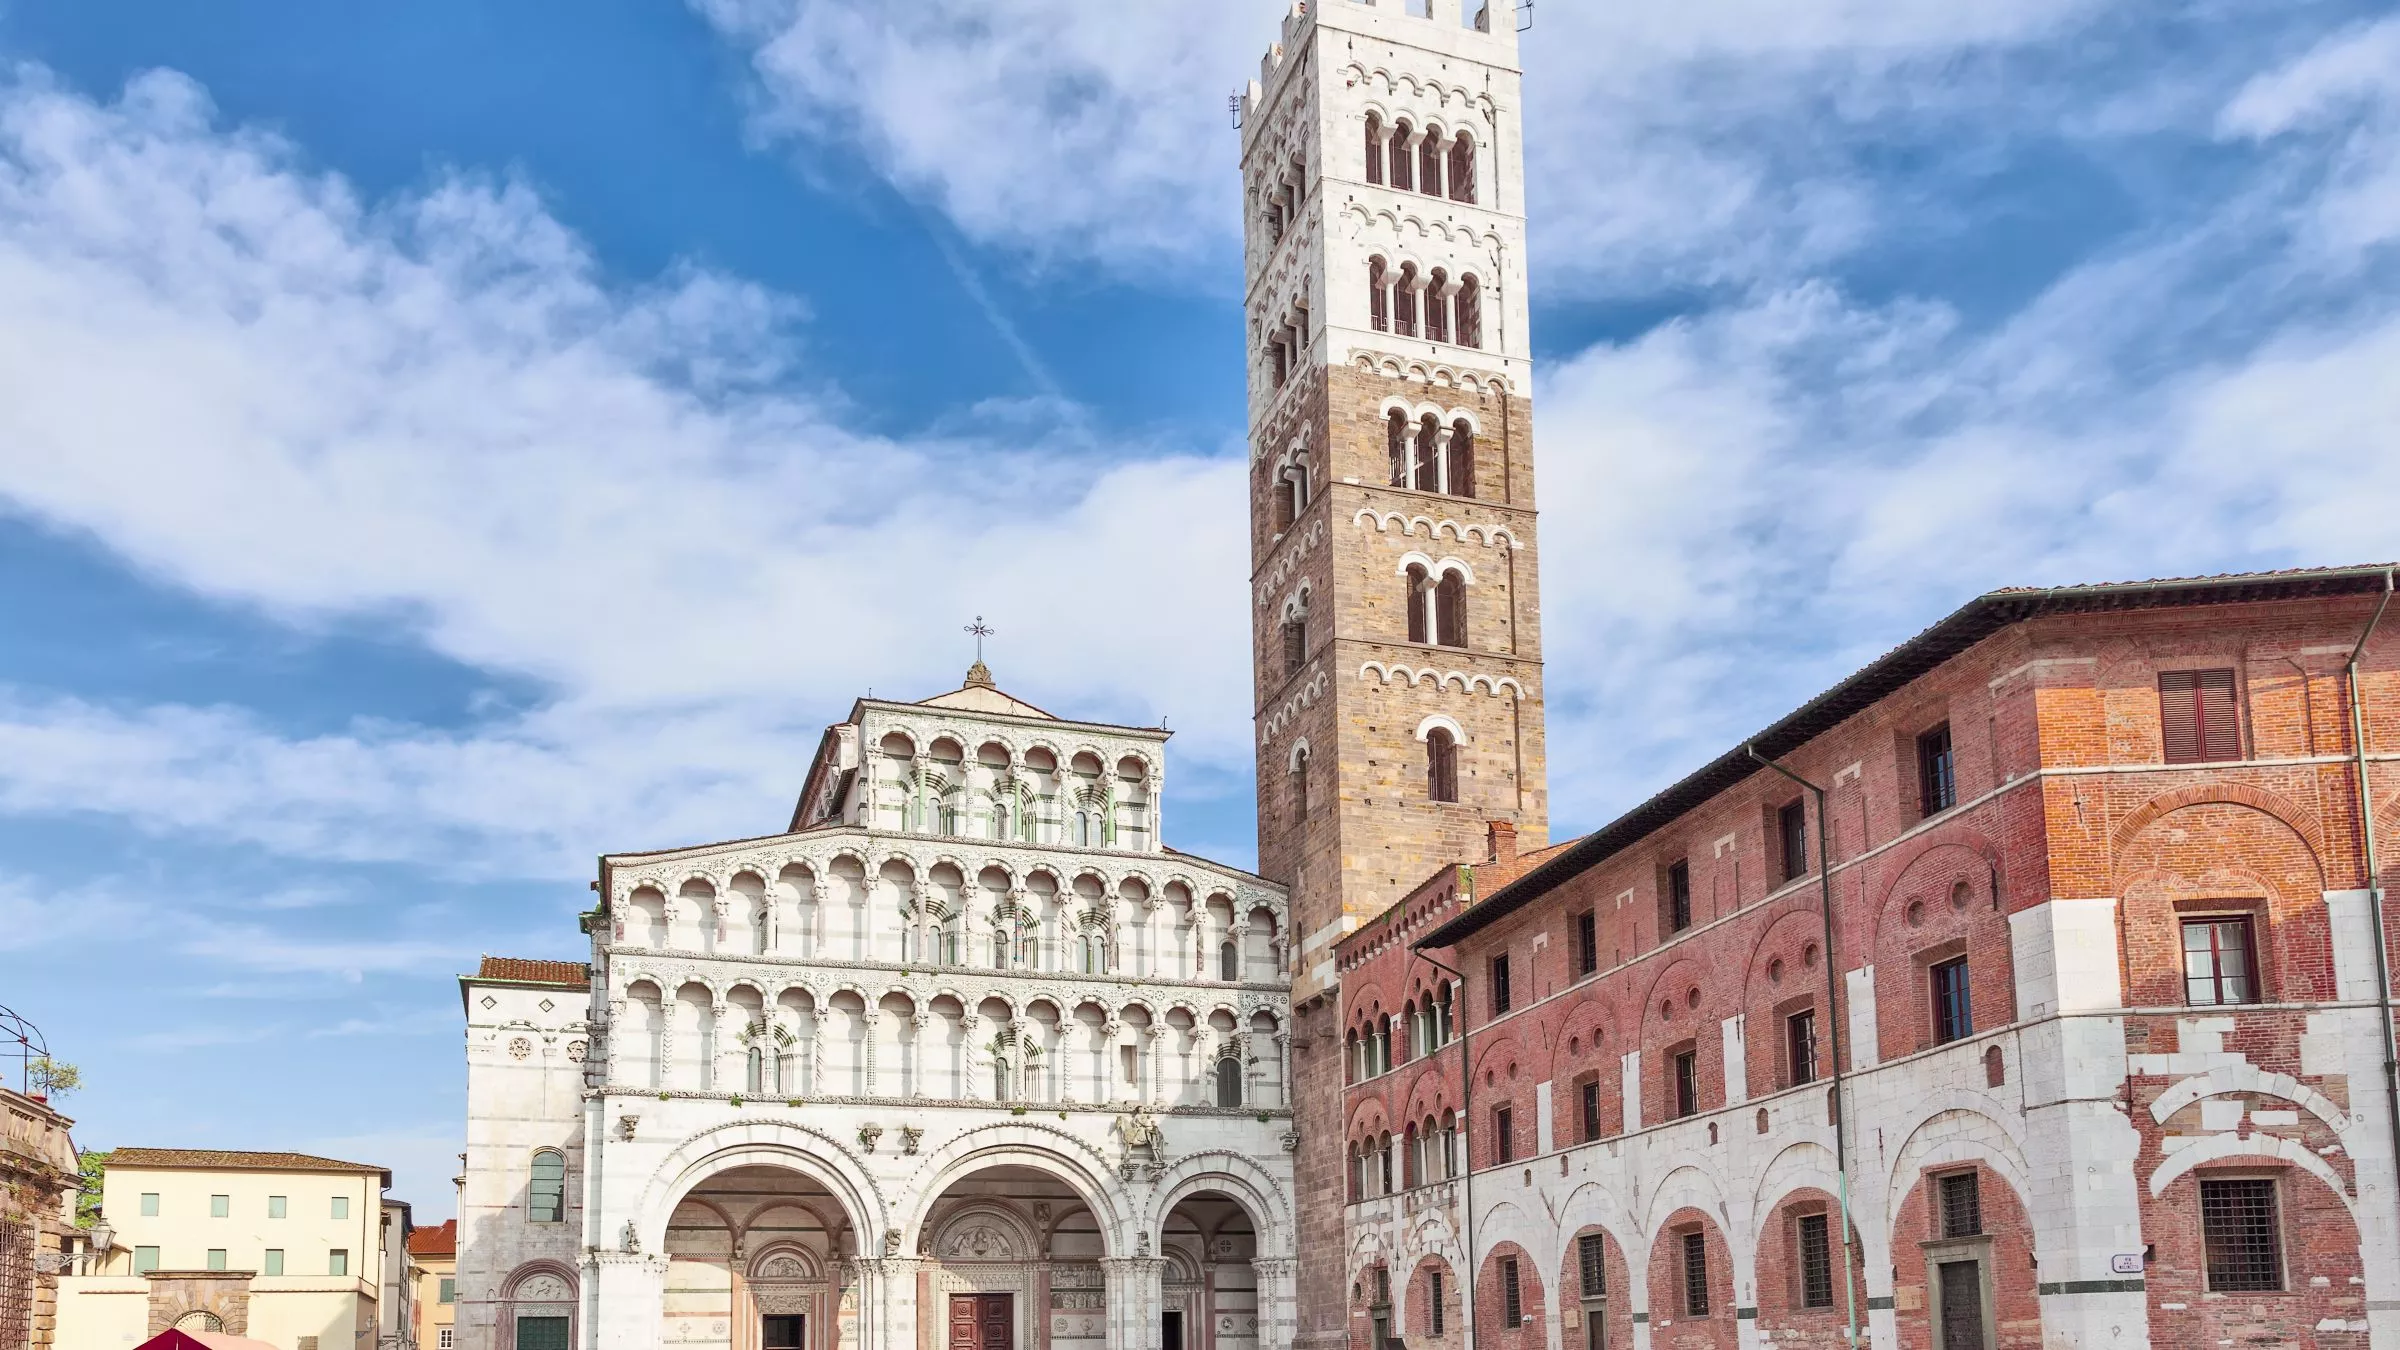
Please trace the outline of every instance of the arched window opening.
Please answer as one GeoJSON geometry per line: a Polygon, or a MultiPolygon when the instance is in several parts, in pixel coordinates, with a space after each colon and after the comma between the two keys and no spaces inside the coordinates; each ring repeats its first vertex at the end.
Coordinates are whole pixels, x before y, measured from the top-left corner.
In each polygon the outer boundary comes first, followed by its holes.
{"type": "Polygon", "coordinates": [[[1409,482],[1410,459],[1407,416],[1400,410],[1394,409],[1387,415],[1387,447],[1390,464],[1390,486],[1405,488],[1409,482]]]}
{"type": "Polygon", "coordinates": [[[1415,443],[1414,468],[1414,485],[1419,491],[1440,492],[1441,486],[1440,428],[1433,415],[1428,414],[1420,420],[1415,443]]]}
{"type": "Polygon", "coordinates": [[[1460,573],[1454,571],[1445,574],[1436,589],[1436,643],[1443,646],[1464,648],[1467,644],[1466,631],[1465,581],[1460,573]]]}
{"type": "Polygon", "coordinates": [[[1411,128],[1407,121],[1403,120],[1396,123],[1389,141],[1390,186],[1400,189],[1414,189],[1413,165],[1414,153],[1411,143],[1411,128]]]}
{"type": "Polygon", "coordinates": [[[1449,303],[1446,272],[1437,268],[1432,271],[1424,291],[1423,303],[1426,323],[1426,336],[1431,340],[1449,342],[1449,303]]]}
{"type": "Polygon", "coordinates": [[[1470,275],[1462,277],[1455,303],[1456,317],[1456,345],[1481,348],[1480,303],[1480,287],[1476,278],[1470,275]]]}
{"type": "Polygon", "coordinates": [[[745,1090],[755,1097],[766,1092],[766,1054],[763,1047],[754,1043],[747,1048],[746,1059],[745,1090]]]}
{"type": "Polygon", "coordinates": [[[1394,1182],[1393,1152],[1390,1135],[1386,1133],[1378,1137],[1377,1148],[1380,1188],[1379,1194],[1389,1195],[1394,1191],[1394,1182]]]}
{"type": "Polygon", "coordinates": [[[1414,263],[1404,263],[1394,287],[1393,296],[1394,330],[1400,336],[1413,337],[1418,335],[1417,313],[1418,309],[1418,280],[1414,263]]]}
{"type": "Polygon", "coordinates": [[[1386,264],[1382,258],[1370,258],[1368,283],[1369,289],[1371,326],[1376,331],[1389,331],[1389,289],[1386,274],[1386,264]]]}
{"type": "Polygon", "coordinates": [[[1310,807],[1308,775],[1308,754],[1304,749],[1294,756],[1291,769],[1292,789],[1296,822],[1304,827],[1310,807]]]}
{"type": "Polygon", "coordinates": [[[1449,494],[1464,497],[1475,496],[1475,446],[1473,428],[1462,418],[1453,423],[1446,451],[1445,486],[1449,494]]]}
{"type": "Polygon", "coordinates": [[[1365,119],[1364,158],[1367,183],[1381,185],[1384,177],[1382,144],[1383,136],[1379,115],[1370,112],[1365,119]]]}
{"type": "Polygon", "coordinates": [[[1285,469],[1280,486],[1278,512],[1284,526],[1288,528],[1306,509],[1309,497],[1308,484],[1308,472],[1305,466],[1296,465],[1285,469]]]}
{"type": "Polygon", "coordinates": [[[1218,956],[1218,975],[1220,980],[1228,982],[1238,981],[1240,974],[1240,961],[1238,945],[1231,940],[1220,945],[1218,956]]]}
{"type": "Polygon", "coordinates": [[[1475,157],[1473,141],[1468,133],[1462,131],[1453,139],[1448,156],[1448,185],[1451,200],[1473,205],[1476,201],[1475,157]]]}
{"type": "Polygon", "coordinates": [[[1273,493],[1275,508],[1276,527],[1278,531],[1287,530],[1295,523],[1298,513],[1291,481],[1288,472],[1277,480],[1273,493]]]}
{"type": "Polygon", "coordinates": [[[1428,732],[1426,743],[1429,798],[1435,802],[1455,803],[1458,799],[1456,751],[1455,739],[1446,728],[1435,727],[1428,732]]]}
{"type": "Polygon", "coordinates": [[[1223,1108],[1239,1108],[1242,1104],[1242,1067],[1237,1053],[1230,1052],[1217,1061],[1215,1076],[1216,1105],[1223,1108]]]}
{"type": "Polygon", "coordinates": [[[1411,1122],[1404,1129],[1403,1168],[1402,1180],[1404,1187],[1413,1188],[1423,1184],[1425,1180],[1419,1155],[1420,1142],[1415,1124],[1411,1122]]]}
{"type": "Polygon", "coordinates": [[[1407,641],[1422,643],[1429,640],[1427,618],[1429,579],[1423,565],[1412,564],[1406,574],[1407,641]]]}
{"type": "Polygon", "coordinates": [[[1087,974],[1100,974],[1106,972],[1106,951],[1103,936],[1086,928],[1080,935],[1079,943],[1081,970],[1087,974]]]}
{"type": "Polygon", "coordinates": [[[528,1217],[530,1221],[540,1223],[563,1222],[565,1217],[565,1186],[566,1162],[563,1153],[554,1149],[539,1149],[532,1155],[530,1183],[528,1190],[528,1217]]]}
{"type": "Polygon", "coordinates": [[[1435,135],[1429,132],[1418,143],[1418,177],[1420,190],[1429,195],[1443,196],[1442,174],[1444,154],[1442,145],[1435,135]]]}
{"type": "Polygon", "coordinates": [[[1362,1076],[1359,1057],[1359,1043],[1356,1031],[1346,1032],[1344,1063],[1348,1082],[1355,1084],[1362,1076]]]}
{"type": "Polygon", "coordinates": [[[1286,676],[1297,673],[1305,664],[1308,655],[1305,619],[1296,615],[1285,620],[1281,627],[1282,643],[1286,676]]]}
{"type": "Polygon", "coordinates": [[[1442,1164],[1445,1179],[1455,1178],[1459,1173],[1459,1156],[1455,1112],[1445,1111],[1442,1118],[1441,1133],[1442,1164]]]}

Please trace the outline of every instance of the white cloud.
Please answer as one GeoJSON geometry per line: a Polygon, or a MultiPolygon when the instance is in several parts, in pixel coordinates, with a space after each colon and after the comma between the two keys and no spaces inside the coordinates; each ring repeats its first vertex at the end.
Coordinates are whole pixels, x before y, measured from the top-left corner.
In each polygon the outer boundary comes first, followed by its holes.
{"type": "Polygon", "coordinates": [[[787,346],[789,302],[717,275],[685,271],[629,293],[602,285],[584,248],[523,186],[449,177],[423,193],[371,205],[270,137],[215,128],[204,94],[182,77],[152,73],[105,106],[30,77],[0,93],[0,499],[200,593],[300,624],[367,614],[465,664],[534,680],[549,696],[540,710],[455,733],[361,723],[338,734],[286,739],[241,710],[176,706],[118,709],[26,694],[0,697],[0,800],[12,809],[109,811],[155,829],[205,830],[317,857],[481,860],[497,849],[538,870],[608,849],[780,824],[822,723],[869,685],[917,697],[947,688],[967,659],[958,624],[980,611],[1004,629],[992,664],[1018,693],[1087,715],[1197,727],[1177,752],[1236,767],[1247,759],[1241,465],[1092,439],[1071,408],[981,409],[977,427],[896,440],[848,430],[836,403],[761,381],[787,346]]]}
{"type": "Polygon", "coordinates": [[[2322,170],[2325,188],[2302,226],[2307,237],[2325,254],[2339,263],[2355,263],[2362,252],[2400,236],[2400,16],[2333,35],[2299,58],[2253,78],[2224,109],[2218,126],[2226,137],[2262,140],[2295,133],[2338,133],[2343,143],[2322,170]]]}

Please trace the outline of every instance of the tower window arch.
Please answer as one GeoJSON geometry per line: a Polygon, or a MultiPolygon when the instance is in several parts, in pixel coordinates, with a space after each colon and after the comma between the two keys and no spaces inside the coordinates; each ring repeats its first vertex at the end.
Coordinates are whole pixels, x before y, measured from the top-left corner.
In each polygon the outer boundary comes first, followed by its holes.
{"type": "Polygon", "coordinates": [[[1480,286],[1477,278],[1470,274],[1461,278],[1455,304],[1456,345],[1475,348],[1481,348],[1480,297],[1480,286]]]}
{"type": "Polygon", "coordinates": [[[1406,488],[1410,480],[1410,462],[1408,420],[1404,412],[1396,408],[1387,415],[1387,446],[1390,464],[1390,486],[1406,488]]]}
{"type": "Polygon", "coordinates": [[[1242,1104],[1242,1066],[1237,1052],[1229,1051],[1217,1061],[1215,1073],[1215,1089],[1216,1105],[1225,1108],[1239,1108],[1242,1104]]]}
{"type": "Polygon", "coordinates": [[[1240,977],[1240,962],[1238,944],[1229,940],[1220,945],[1218,978],[1226,982],[1237,982],[1240,977]]]}
{"type": "Polygon", "coordinates": [[[565,1220],[565,1187],[566,1161],[563,1153],[555,1149],[537,1149],[532,1156],[527,1205],[527,1220],[538,1223],[557,1223],[565,1220]]]}
{"type": "Polygon", "coordinates": [[[1405,119],[1395,123],[1389,142],[1390,187],[1414,190],[1414,149],[1412,143],[1412,129],[1405,119]]]}
{"type": "Polygon", "coordinates": [[[1386,261],[1380,257],[1374,257],[1369,260],[1368,278],[1371,326],[1376,331],[1388,331],[1390,326],[1389,311],[1390,296],[1386,261]]]}
{"type": "Polygon", "coordinates": [[[1310,805],[1308,775],[1309,750],[1306,743],[1296,746],[1291,758],[1289,772],[1291,779],[1296,822],[1304,828],[1310,805]]]}
{"type": "Polygon", "coordinates": [[[1403,263],[1394,286],[1392,300],[1394,330],[1399,336],[1413,337],[1418,335],[1418,279],[1414,263],[1403,263]]]}
{"type": "Polygon", "coordinates": [[[1475,494],[1474,474],[1475,444],[1473,428],[1466,419],[1460,418],[1453,423],[1445,453],[1445,489],[1452,495],[1472,498],[1475,494]]]}
{"type": "Polygon", "coordinates": [[[1468,132],[1460,131],[1452,141],[1448,158],[1448,177],[1449,195],[1452,200],[1469,204],[1476,203],[1475,158],[1474,142],[1468,132]]]}
{"type": "Polygon", "coordinates": [[[1463,648],[1467,645],[1466,626],[1465,580],[1461,572],[1451,571],[1445,573],[1435,589],[1435,642],[1440,646],[1463,648]]]}
{"type": "Polygon", "coordinates": [[[1414,486],[1420,491],[1439,492],[1441,488],[1440,430],[1438,420],[1431,414],[1425,414],[1418,424],[1414,457],[1414,486]]]}
{"type": "Polygon", "coordinates": [[[1370,112],[1365,119],[1364,160],[1367,183],[1380,185],[1384,180],[1382,143],[1383,137],[1381,120],[1378,114],[1370,112]]]}
{"type": "Polygon", "coordinates": [[[1418,142],[1418,178],[1420,191],[1437,197],[1443,195],[1442,177],[1443,173],[1444,148],[1440,140],[1429,130],[1418,142]]]}
{"type": "Polygon", "coordinates": [[[1446,342],[1450,340],[1449,303],[1446,272],[1436,267],[1430,274],[1422,300],[1425,315],[1426,335],[1431,340],[1446,342]]]}
{"type": "Polygon", "coordinates": [[[1407,613],[1407,641],[1421,643],[1429,641],[1428,605],[1431,582],[1425,567],[1419,564],[1411,564],[1405,575],[1405,602],[1407,613]]]}
{"type": "Polygon", "coordinates": [[[1425,739],[1428,788],[1429,799],[1436,802],[1454,803],[1458,801],[1456,740],[1448,728],[1437,726],[1429,730],[1425,739]]]}

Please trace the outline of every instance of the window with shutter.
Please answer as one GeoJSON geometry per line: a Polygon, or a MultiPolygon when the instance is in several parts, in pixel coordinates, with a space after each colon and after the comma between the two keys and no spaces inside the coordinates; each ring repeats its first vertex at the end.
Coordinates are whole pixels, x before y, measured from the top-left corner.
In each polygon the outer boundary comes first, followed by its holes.
{"type": "Polygon", "coordinates": [[[2169,763],[2225,762],[2241,758],[2233,670],[2226,669],[2161,672],[2159,679],[2160,712],[2164,760],[2169,763]]]}

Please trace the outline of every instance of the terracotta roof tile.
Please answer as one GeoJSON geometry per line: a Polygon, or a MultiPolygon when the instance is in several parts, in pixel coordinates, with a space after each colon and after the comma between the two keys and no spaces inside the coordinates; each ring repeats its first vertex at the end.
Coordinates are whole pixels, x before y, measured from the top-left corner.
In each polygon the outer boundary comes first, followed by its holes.
{"type": "Polygon", "coordinates": [[[482,956],[478,978],[555,985],[584,989],[590,988],[591,977],[589,965],[581,962],[504,957],[482,956]]]}
{"type": "Polygon", "coordinates": [[[457,1247],[456,1220],[451,1218],[439,1226],[414,1230],[408,1237],[407,1249],[410,1254],[421,1256],[455,1256],[457,1247]]]}
{"type": "Polygon", "coordinates": [[[163,1168],[372,1173],[389,1176],[388,1168],[300,1153],[194,1149],[120,1147],[109,1152],[107,1164],[113,1167],[148,1167],[163,1168]]]}

